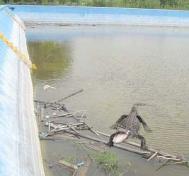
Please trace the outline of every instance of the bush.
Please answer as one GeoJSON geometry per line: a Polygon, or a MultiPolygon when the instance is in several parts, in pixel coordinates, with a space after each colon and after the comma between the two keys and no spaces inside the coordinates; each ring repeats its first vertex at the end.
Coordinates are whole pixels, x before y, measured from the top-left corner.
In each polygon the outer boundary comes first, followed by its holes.
{"type": "Polygon", "coordinates": [[[178,9],[189,9],[189,0],[0,0],[0,4],[5,3],[9,3],[28,4],[57,4],[72,5],[91,6],[104,6],[108,7],[112,6],[117,7],[123,7],[142,8],[159,8],[178,9]]]}

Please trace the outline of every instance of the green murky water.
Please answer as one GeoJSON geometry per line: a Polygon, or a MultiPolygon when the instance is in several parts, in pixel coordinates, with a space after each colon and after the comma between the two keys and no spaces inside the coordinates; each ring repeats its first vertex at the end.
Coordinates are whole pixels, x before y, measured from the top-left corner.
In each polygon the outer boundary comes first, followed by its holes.
{"type": "MultiPolygon", "coordinates": [[[[174,153],[178,153],[187,157],[189,156],[189,70],[189,52],[188,48],[189,44],[189,33],[187,29],[163,28],[125,27],[63,27],[51,29],[33,29],[28,32],[28,45],[31,58],[38,68],[33,74],[35,95],[38,99],[45,100],[56,100],[77,90],[83,88],[84,92],[66,101],[68,108],[76,110],[87,110],[88,120],[91,125],[105,132],[110,132],[109,126],[121,115],[129,112],[132,105],[137,102],[145,103],[152,106],[139,107],[139,113],[147,122],[152,129],[154,133],[147,134],[141,131],[146,138],[149,145],[155,148],[174,153]],[[57,88],[44,91],[43,86],[47,84],[57,88]]],[[[135,164],[135,168],[132,174],[140,176],[145,175],[165,175],[169,176],[188,175],[189,171],[181,167],[170,167],[159,172],[155,172],[153,164],[147,164],[134,156],[130,156],[135,164]]]]}

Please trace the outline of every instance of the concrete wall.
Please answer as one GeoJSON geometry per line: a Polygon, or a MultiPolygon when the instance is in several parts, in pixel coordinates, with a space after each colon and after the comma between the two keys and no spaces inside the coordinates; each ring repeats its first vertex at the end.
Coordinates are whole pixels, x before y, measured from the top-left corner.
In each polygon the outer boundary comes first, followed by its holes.
{"type": "MultiPolygon", "coordinates": [[[[30,72],[30,70],[27,65],[22,62],[17,54],[4,42],[0,38],[0,137],[0,176],[44,176],[38,133],[36,120],[34,115],[33,102],[33,90],[30,72]]],[[[24,25],[20,19],[15,15],[6,7],[0,7],[0,33],[4,35],[9,41],[23,53],[28,54],[24,29],[24,25]]]]}
{"type": "Polygon", "coordinates": [[[161,26],[168,26],[185,27],[189,27],[189,12],[187,11],[170,10],[150,9],[145,9],[113,8],[109,8],[83,7],[49,6],[34,6],[11,6],[15,8],[14,10],[25,22],[44,23],[49,23],[74,24],[79,24],[96,25],[100,24],[111,25],[128,25],[161,26]]]}

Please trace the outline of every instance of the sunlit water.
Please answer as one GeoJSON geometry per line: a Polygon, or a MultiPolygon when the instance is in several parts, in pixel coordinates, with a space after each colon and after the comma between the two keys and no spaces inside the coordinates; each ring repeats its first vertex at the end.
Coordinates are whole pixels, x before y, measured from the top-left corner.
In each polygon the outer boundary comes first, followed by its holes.
{"type": "Polygon", "coordinates": [[[158,149],[164,150],[169,152],[183,154],[187,157],[189,156],[189,54],[189,31],[184,29],[166,28],[122,27],[66,27],[62,28],[49,30],[44,29],[42,30],[35,29],[28,32],[29,48],[31,58],[33,58],[33,62],[37,64],[38,70],[34,73],[35,93],[36,99],[47,100],[56,100],[82,88],[84,92],[65,101],[68,108],[74,110],[86,110],[89,123],[96,128],[106,132],[112,132],[109,128],[121,115],[129,113],[131,107],[135,102],[145,103],[151,106],[145,106],[138,109],[139,114],[144,118],[153,131],[152,133],[148,134],[141,130],[141,133],[146,137],[148,145],[158,149]],[[44,91],[43,87],[46,83],[57,88],[44,91]]]}

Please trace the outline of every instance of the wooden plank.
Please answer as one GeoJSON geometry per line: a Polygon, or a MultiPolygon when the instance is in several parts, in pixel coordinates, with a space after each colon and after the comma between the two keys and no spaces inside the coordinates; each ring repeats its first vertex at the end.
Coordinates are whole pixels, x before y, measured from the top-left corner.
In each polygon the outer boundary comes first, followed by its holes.
{"type": "MultiPolygon", "coordinates": [[[[63,130],[64,132],[77,136],[90,140],[97,142],[104,143],[102,144],[107,144],[107,141],[97,138],[95,138],[91,136],[85,135],[78,133],[73,132],[68,130],[63,130]]],[[[113,147],[123,150],[132,152],[138,154],[142,155],[146,154],[150,154],[150,152],[146,151],[137,150],[132,148],[126,147],[128,146],[124,146],[117,144],[116,143],[113,147]]],[[[45,140],[43,139],[48,140],[46,139],[53,140],[60,140],[64,138],[60,137],[42,137],[41,140],[45,140]]]]}
{"type": "Polygon", "coordinates": [[[58,163],[63,165],[72,169],[77,170],[79,168],[77,166],[64,160],[59,160],[59,162],[58,163]]]}
{"type": "MultiPolygon", "coordinates": [[[[147,151],[154,153],[158,152],[159,155],[170,157],[175,158],[176,161],[177,159],[176,160],[177,157],[176,156],[165,152],[156,150],[157,149],[153,149],[151,148],[149,146],[147,151]]],[[[125,141],[126,144],[136,147],[140,147],[140,145],[134,142],[125,141]]],[[[109,137],[111,136],[107,134],[99,131],[96,132],[104,136],[109,137]]]]}
{"type": "Polygon", "coordinates": [[[53,103],[58,103],[71,97],[80,93],[84,91],[84,89],[81,89],[77,91],[73,93],[72,93],[69,95],[58,100],[53,103]]]}
{"type": "Polygon", "coordinates": [[[92,161],[91,160],[90,158],[87,158],[86,162],[85,160],[85,165],[80,167],[78,170],[78,172],[77,176],[86,176],[92,161]]]}
{"type": "Polygon", "coordinates": [[[154,154],[150,156],[147,160],[148,161],[152,160],[153,158],[157,156],[158,152],[155,152],[154,154]]]}

